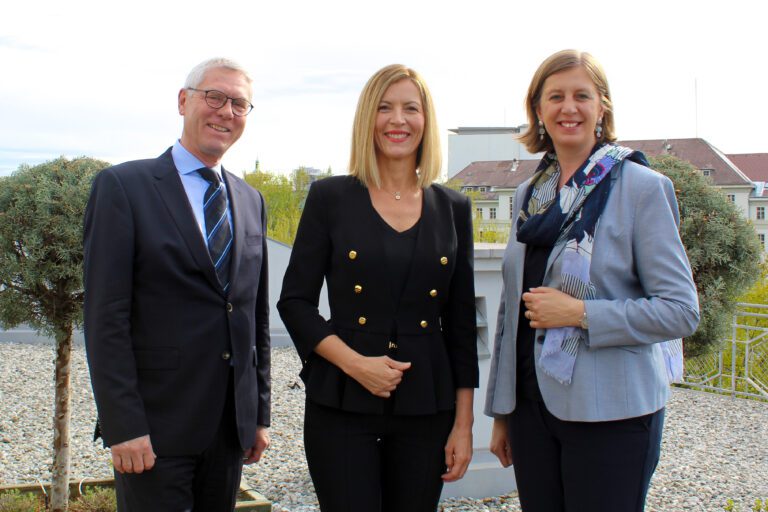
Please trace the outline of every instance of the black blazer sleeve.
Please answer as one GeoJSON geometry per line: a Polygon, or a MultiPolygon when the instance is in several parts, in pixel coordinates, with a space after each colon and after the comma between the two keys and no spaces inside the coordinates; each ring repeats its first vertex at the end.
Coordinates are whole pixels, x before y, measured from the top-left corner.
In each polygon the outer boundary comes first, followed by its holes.
{"type": "Polygon", "coordinates": [[[471,201],[466,196],[461,196],[462,201],[454,200],[453,219],[457,237],[456,265],[449,289],[449,297],[441,315],[441,323],[452,368],[455,388],[476,388],[479,384],[479,374],[477,352],[477,337],[473,263],[474,263],[471,201]]]}
{"type": "Polygon", "coordinates": [[[143,401],[139,392],[136,364],[133,352],[130,329],[134,258],[134,226],[131,206],[118,174],[110,168],[98,174],[94,181],[84,220],[84,283],[85,293],[84,314],[85,338],[94,394],[98,405],[102,437],[107,446],[149,434],[150,430],[143,401]]]}

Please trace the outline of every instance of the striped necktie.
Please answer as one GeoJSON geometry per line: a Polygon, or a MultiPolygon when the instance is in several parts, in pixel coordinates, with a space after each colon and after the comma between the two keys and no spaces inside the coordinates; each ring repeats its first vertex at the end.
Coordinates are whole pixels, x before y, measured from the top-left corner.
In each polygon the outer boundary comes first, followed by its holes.
{"type": "Polygon", "coordinates": [[[210,256],[215,268],[218,280],[226,293],[230,287],[230,268],[233,237],[228,215],[228,203],[225,190],[219,179],[218,174],[208,167],[196,170],[208,182],[209,186],[205,193],[203,207],[206,232],[206,240],[210,256]]]}

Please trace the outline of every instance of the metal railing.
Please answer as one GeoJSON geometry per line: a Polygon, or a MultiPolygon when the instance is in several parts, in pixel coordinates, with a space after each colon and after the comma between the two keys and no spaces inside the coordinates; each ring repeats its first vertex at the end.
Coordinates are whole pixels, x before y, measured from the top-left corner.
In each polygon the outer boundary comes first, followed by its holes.
{"type": "Polygon", "coordinates": [[[473,222],[479,230],[484,231],[491,231],[504,233],[508,233],[512,224],[511,220],[504,219],[500,219],[486,220],[474,218],[473,222]]]}
{"type": "Polygon", "coordinates": [[[733,318],[731,340],[726,340],[721,350],[693,358],[686,358],[684,376],[682,384],[695,388],[728,394],[732,396],[749,397],[768,401],[768,305],[739,303],[738,309],[733,318]]]}

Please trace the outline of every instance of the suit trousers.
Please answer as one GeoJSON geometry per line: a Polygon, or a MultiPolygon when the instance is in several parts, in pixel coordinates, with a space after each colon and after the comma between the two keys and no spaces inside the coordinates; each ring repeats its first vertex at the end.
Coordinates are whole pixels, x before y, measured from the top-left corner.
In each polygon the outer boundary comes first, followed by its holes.
{"type": "Polygon", "coordinates": [[[437,508],[443,484],[441,476],[446,470],[444,448],[454,420],[455,411],[444,411],[429,415],[408,416],[391,414],[373,415],[350,412],[319,405],[307,400],[305,411],[304,439],[308,465],[322,512],[434,512],[437,508]]]}
{"type": "Polygon", "coordinates": [[[644,416],[613,421],[595,422],[574,422],[560,420],[548,412],[543,402],[520,398],[514,411],[508,417],[509,436],[516,480],[522,509],[526,512],[642,512],[651,477],[659,461],[664,409],[644,416]]]}
{"type": "Polygon", "coordinates": [[[232,371],[230,371],[226,400],[219,428],[210,445],[199,455],[166,457],[158,455],[154,468],[139,474],[122,474],[115,472],[115,483],[119,512],[221,512],[234,510],[242,472],[244,453],[239,443],[236,425],[232,371]]]}

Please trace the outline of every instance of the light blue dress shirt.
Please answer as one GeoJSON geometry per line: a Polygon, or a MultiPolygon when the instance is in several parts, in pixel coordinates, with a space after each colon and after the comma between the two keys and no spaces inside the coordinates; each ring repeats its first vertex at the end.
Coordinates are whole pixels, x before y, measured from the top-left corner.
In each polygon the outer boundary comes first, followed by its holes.
{"type": "MultiPolygon", "coordinates": [[[[206,240],[206,234],[205,221],[203,208],[205,191],[209,188],[209,183],[196,171],[201,168],[206,166],[196,157],[192,154],[177,139],[172,148],[172,157],[176,168],[179,173],[181,180],[202,236],[206,240]]],[[[226,193],[226,183],[222,178],[222,166],[220,164],[211,168],[218,175],[220,180],[223,184],[226,193]]],[[[233,226],[231,212],[229,205],[227,210],[230,226],[233,226]]],[[[234,226],[232,230],[234,233],[234,226]]]]}

